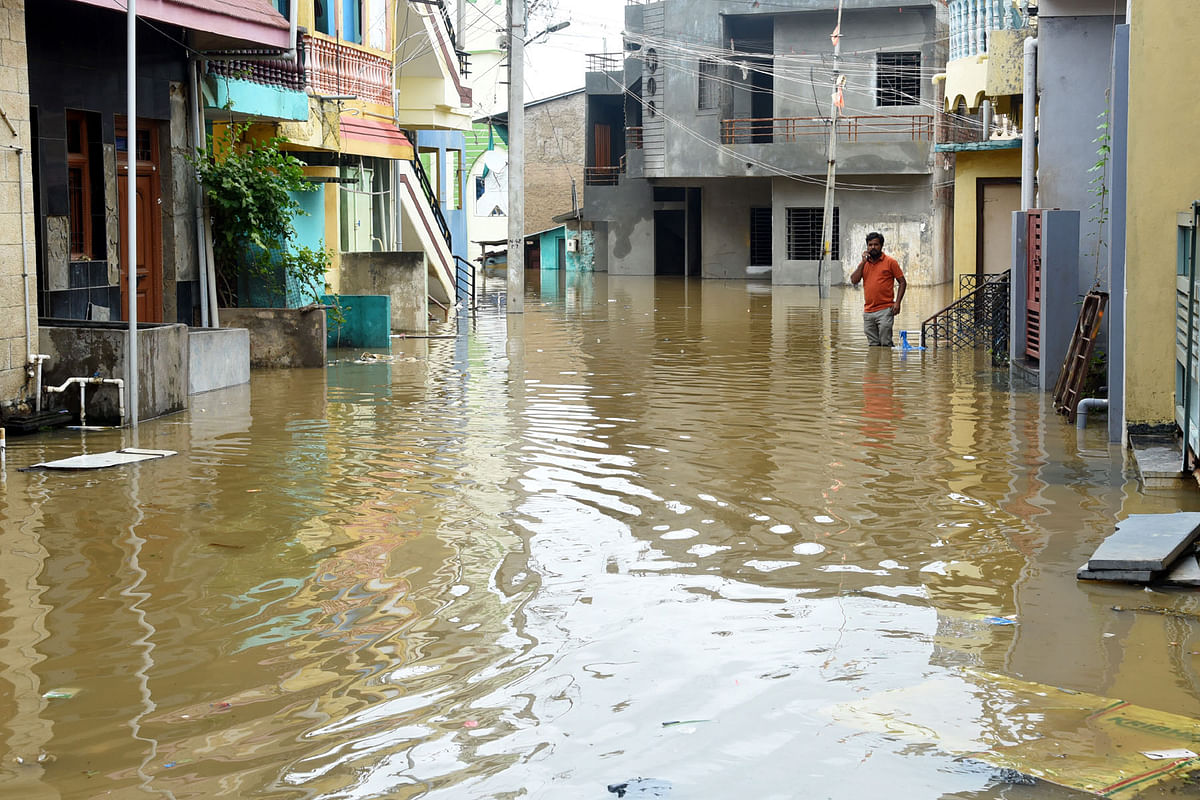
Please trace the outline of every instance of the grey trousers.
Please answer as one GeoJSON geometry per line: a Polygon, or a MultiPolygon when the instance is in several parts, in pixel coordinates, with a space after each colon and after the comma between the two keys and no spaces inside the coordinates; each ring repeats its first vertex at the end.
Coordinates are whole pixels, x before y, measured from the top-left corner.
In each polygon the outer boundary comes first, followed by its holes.
{"type": "Polygon", "coordinates": [[[870,346],[876,346],[893,347],[892,335],[894,319],[893,310],[889,307],[876,311],[863,313],[864,330],[870,346]]]}

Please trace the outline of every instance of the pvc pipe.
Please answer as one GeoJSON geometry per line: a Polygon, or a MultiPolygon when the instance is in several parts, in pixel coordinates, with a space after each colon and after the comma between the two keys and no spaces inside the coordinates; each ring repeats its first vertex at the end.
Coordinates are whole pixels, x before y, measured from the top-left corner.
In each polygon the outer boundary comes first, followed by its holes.
{"type": "Polygon", "coordinates": [[[1089,410],[1102,411],[1107,412],[1108,408],[1108,400],[1105,398],[1082,398],[1078,403],[1076,409],[1076,429],[1085,429],[1087,422],[1087,418],[1089,410]]]}
{"type": "Polygon", "coordinates": [[[80,385],[80,426],[86,426],[86,385],[91,384],[105,384],[116,385],[119,403],[120,426],[123,427],[126,414],[125,397],[124,389],[126,383],[121,379],[94,377],[69,377],[62,385],[46,387],[46,392],[57,393],[65,392],[71,385],[80,385]]]}
{"type": "Polygon", "coordinates": [[[1024,75],[1022,117],[1022,142],[1021,195],[1022,210],[1027,211],[1034,207],[1035,197],[1036,115],[1036,74],[1038,39],[1033,37],[1024,39],[1024,75]]]}
{"type": "Polygon", "coordinates": [[[40,413],[42,404],[42,388],[43,362],[49,359],[50,355],[40,354],[30,354],[29,359],[30,363],[36,362],[35,405],[35,411],[40,413]]]}
{"type": "Polygon", "coordinates": [[[22,242],[22,282],[24,295],[25,313],[26,353],[31,356],[36,352],[32,340],[32,325],[30,317],[29,268],[29,239],[26,228],[23,178],[24,172],[24,152],[23,148],[17,148],[18,170],[18,206],[20,218],[20,230],[22,242]]]}

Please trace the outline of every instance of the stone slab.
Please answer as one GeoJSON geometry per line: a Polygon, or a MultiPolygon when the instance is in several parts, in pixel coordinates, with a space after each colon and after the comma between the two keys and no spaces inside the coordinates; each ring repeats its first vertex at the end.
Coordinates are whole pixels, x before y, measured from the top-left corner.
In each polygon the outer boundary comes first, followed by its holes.
{"type": "Polygon", "coordinates": [[[1095,570],[1089,569],[1088,565],[1084,564],[1077,571],[1076,578],[1080,580],[1120,581],[1125,582],[1148,583],[1156,578],[1156,573],[1148,570],[1119,570],[1115,569],[1095,570]]]}
{"type": "Polygon", "coordinates": [[[1200,512],[1179,512],[1171,514],[1135,514],[1118,523],[1115,532],[1102,542],[1089,560],[1087,566],[1089,570],[1138,570],[1163,571],[1200,535],[1200,512]]]}
{"type": "Polygon", "coordinates": [[[1182,452],[1179,444],[1172,439],[1159,436],[1134,436],[1130,435],[1130,444],[1141,481],[1148,488],[1165,488],[1178,487],[1184,476],[1182,470],[1182,452]]]}
{"type": "Polygon", "coordinates": [[[1176,585],[1193,586],[1200,586],[1200,562],[1194,554],[1187,554],[1179,559],[1165,578],[1165,583],[1176,585]]]}

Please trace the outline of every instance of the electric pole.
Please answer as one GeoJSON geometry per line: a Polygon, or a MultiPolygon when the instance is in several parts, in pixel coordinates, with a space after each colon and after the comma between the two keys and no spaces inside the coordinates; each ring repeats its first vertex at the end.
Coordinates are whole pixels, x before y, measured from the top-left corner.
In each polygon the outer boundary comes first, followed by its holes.
{"type": "Polygon", "coordinates": [[[508,0],[508,48],[509,52],[508,95],[508,152],[509,156],[508,175],[508,246],[506,271],[507,295],[507,314],[524,313],[524,153],[525,149],[523,88],[524,50],[526,31],[526,13],[525,0],[508,0]]]}
{"type": "Polygon", "coordinates": [[[844,102],[844,77],[840,73],[839,63],[842,13],[842,0],[839,0],[837,12],[837,24],[831,37],[834,45],[833,64],[833,89],[831,97],[829,138],[827,147],[828,159],[822,230],[822,253],[818,269],[819,296],[827,298],[831,282],[834,203],[834,188],[836,180],[836,153],[838,118],[838,113],[844,102]]]}

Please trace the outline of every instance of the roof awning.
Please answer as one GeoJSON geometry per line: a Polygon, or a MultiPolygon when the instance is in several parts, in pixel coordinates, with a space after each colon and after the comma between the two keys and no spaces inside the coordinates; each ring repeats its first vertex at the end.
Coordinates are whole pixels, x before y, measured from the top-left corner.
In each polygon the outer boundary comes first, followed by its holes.
{"type": "Polygon", "coordinates": [[[413,156],[413,146],[404,134],[395,126],[389,123],[343,115],[340,120],[340,124],[342,152],[350,154],[404,160],[411,160],[413,156]]]}
{"type": "MultiPolygon", "coordinates": [[[[288,21],[276,11],[270,0],[138,0],[137,14],[140,18],[180,26],[193,34],[191,45],[199,50],[286,49],[290,46],[290,27],[288,21]]],[[[127,0],[74,0],[78,2],[125,13],[127,0]]]]}

